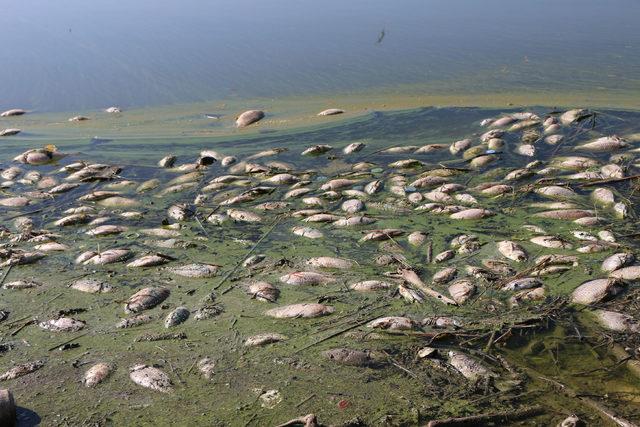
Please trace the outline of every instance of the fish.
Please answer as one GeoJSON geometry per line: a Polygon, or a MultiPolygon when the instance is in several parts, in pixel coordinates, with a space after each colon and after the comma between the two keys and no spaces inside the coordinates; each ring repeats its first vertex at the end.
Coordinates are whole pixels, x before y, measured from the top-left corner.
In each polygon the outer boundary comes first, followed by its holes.
{"type": "Polygon", "coordinates": [[[260,110],[249,110],[240,114],[236,119],[235,123],[237,128],[241,128],[246,127],[259,121],[263,119],[265,115],[264,111],[260,110]]]}
{"type": "Polygon", "coordinates": [[[158,391],[165,393],[169,393],[173,391],[173,385],[169,376],[164,372],[156,367],[142,364],[131,366],[129,375],[131,380],[135,383],[143,387],[158,391]]]}
{"type": "Polygon", "coordinates": [[[334,307],[316,303],[300,303],[283,306],[268,310],[264,314],[267,316],[277,318],[314,318],[331,314],[335,311],[334,307]]]}

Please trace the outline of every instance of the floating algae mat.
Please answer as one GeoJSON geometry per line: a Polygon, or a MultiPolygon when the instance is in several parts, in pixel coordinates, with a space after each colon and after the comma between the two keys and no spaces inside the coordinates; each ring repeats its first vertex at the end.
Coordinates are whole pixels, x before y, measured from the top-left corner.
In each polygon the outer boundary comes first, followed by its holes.
{"type": "Polygon", "coordinates": [[[554,424],[580,419],[591,425],[631,425],[640,418],[638,283],[640,268],[636,262],[640,114],[625,111],[433,109],[371,114],[330,127],[238,137],[88,141],[51,140],[49,146],[24,146],[29,139],[3,139],[2,170],[0,273],[0,387],[14,393],[20,423],[51,425],[412,425],[554,424]]]}

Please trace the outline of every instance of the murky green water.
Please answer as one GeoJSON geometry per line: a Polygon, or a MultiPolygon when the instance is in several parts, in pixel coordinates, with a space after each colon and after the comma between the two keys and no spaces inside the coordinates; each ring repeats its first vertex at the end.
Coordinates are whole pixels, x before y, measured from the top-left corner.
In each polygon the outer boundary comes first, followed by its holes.
{"type": "MultiPolygon", "coordinates": [[[[388,293],[357,294],[346,287],[355,281],[380,277],[389,267],[373,266],[372,258],[393,249],[394,244],[356,243],[363,229],[340,229],[314,224],[330,237],[319,242],[291,235],[290,227],[301,224],[298,219],[283,217],[270,232],[273,214],[264,223],[216,226],[188,221],[180,238],[193,243],[191,249],[161,249],[162,253],[178,258],[180,263],[203,262],[222,265],[221,273],[213,279],[178,279],[159,266],[139,271],[117,264],[98,267],[74,266],[73,258],[83,251],[127,246],[138,255],[150,250],[138,228],[159,226],[171,201],[192,201],[197,189],[158,198],[159,190],[137,196],[133,186],[122,191],[138,199],[143,220],[123,220],[113,211],[110,224],[126,224],[132,230],[115,237],[89,238],[83,234],[87,226],[65,228],[59,241],[74,248],[66,254],[53,254],[34,266],[13,266],[4,282],[33,277],[46,285],[29,291],[0,290],[1,307],[10,309],[10,318],[1,324],[4,340],[15,347],[0,356],[0,372],[20,362],[39,359],[47,361],[42,370],[7,383],[18,397],[23,424],[40,417],[44,425],[273,425],[313,411],[322,422],[340,424],[357,418],[368,425],[415,425],[436,418],[491,412],[537,403],[546,409],[534,422],[546,426],[573,411],[593,422],[602,422],[592,410],[554,392],[544,380],[511,376],[496,359],[484,359],[501,377],[493,386],[474,385],[442,366],[415,357],[416,350],[431,344],[444,353],[450,348],[484,346],[492,325],[517,322],[546,310],[544,304],[507,309],[507,295],[488,286],[469,304],[455,308],[427,300],[426,304],[410,304],[388,293]],[[322,301],[337,308],[333,315],[316,319],[273,320],[261,314],[271,305],[251,299],[243,289],[248,280],[259,278],[276,284],[280,275],[302,266],[305,258],[326,255],[354,259],[359,265],[347,271],[332,271],[337,281],[326,286],[281,286],[279,304],[322,301]],[[433,338],[419,334],[375,335],[362,323],[382,315],[406,315],[416,318],[450,315],[465,319],[468,336],[433,338]],[[160,319],[179,304],[194,309],[214,289],[224,313],[205,321],[189,320],[174,330],[186,332],[187,339],[151,342],[135,342],[144,333],[166,332],[160,319]],[[113,325],[123,316],[122,304],[136,289],[161,283],[171,289],[171,297],[161,306],[149,311],[157,321],[131,330],[116,330],[113,325]],[[335,365],[321,356],[321,351],[342,346],[386,353],[384,366],[375,369],[335,365]],[[128,368],[139,362],[161,366],[175,383],[175,392],[167,395],[136,386],[128,379],[128,368]],[[33,325],[18,330],[29,318],[50,319],[61,310],[79,309],[75,317],[88,323],[81,333],[49,333],[33,325]],[[115,292],[99,295],[83,294],[66,287],[73,279],[87,275],[115,284],[115,292]],[[84,371],[98,360],[113,363],[117,368],[107,381],[90,390],[79,382],[84,371]],[[268,231],[255,252],[267,254],[270,261],[287,260],[252,273],[241,268],[222,281],[268,231]],[[245,337],[268,330],[289,336],[289,341],[261,348],[244,348],[245,337]],[[217,361],[213,380],[203,380],[194,364],[205,355],[217,361]],[[259,394],[267,390],[278,390],[282,400],[272,408],[265,408],[259,394]],[[59,352],[57,346],[75,337],[78,347],[59,352]]],[[[308,177],[315,183],[348,171],[354,162],[367,161],[383,167],[361,174],[363,181],[391,176],[385,165],[402,157],[378,152],[392,146],[447,143],[479,132],[479,121],[502,111],[470,108],[425,109],[371,114],[328,127],[230,137],[116,138],[112,141],[35,137],[5,140],[0,151],[1,158],[11,158],[25,150],[25,143],[52,143],[71,155],[56,165],[37,167],[43,175],[79,159],[122,165],[121,178],[138,182],[157,177],[164,184],[179,175],[154,167],[158,159],[168,153],[178,154],[178,164],[194,160],[204,147],[241,158],[272,146],[289,149],[275,158],[295,165],[295,171],[314,170],[308,177]],[[299,153],[309,145],[329,143],[337,148],[359,141],[367,143],[366,149],[353,156],[300,157],[299,153]]],[[[599,340],[596,334],[589,346],[575,337],[574,325],[562,319],[555,329],[552,321],[497,343],[492,352],[589,395],[617,394],[606,403],[628,419],[637,419],[639,380],[608,357],[606,347],[590,350],[599,340]]],[[[459,233],[475,233],[483,245],[471,260],[454,258],[449,264],[459,266],[496,256],[494,242],[507,237],[522,243],[533,257],[555,251],[528,244],[529,233],[522,229],[536,210],[523,207],[538,198],[529,194],[482,199],[482,205],[499,213],[481,222],[453,222],[447,217],[415,212],[407,205],[384,210],[387,192],[369,199],[367,213],[378,220],[372,227],[427,231],[436,255],[459,233]]],[[[105,184],[84,184],[80,188],[50,200],[39,201],[21,211],[2,208],[4,221],[20,212],[39,209],[32,217],[38,227],[48,227],[85,192],[105,184]]],[[[599,133],[626,135],[639,132],[637,112],[603,111],[598,114],[594,130],[566,130],[566,137],[587,140],[599,133]]],[[[592,276],[606,254],[580,255],[580,267],[545,279],[550,303],[592,276]]],[[[507,170],[531,161],[504,149],[499,166],[474,174],[459,173],[452,180],[471,186],[503,176],[507,170]]],[[[423,277],[429,277],[441,267],[426,263],[426,249],[410,247],[403,238],[400,244],[408,263],[419,268],[423,277]]],[[[433,167],[468,167],[462,159],[452,161],[448,150],[424,155],[411,155],[433,167]]],[[[635,221],[608,219],[604,227],[622,235],[636,231],[635,221]]],[[[554,156],[574,153],[569,145],[559,147],[539,145],[538,159],[545,161],[554,156]]],[[[537,221],[551,234],[565,235],[571,227],[559,221],[537,221]]],[[[229,192],[223,191],[197,210],[204,219],[229,192]]],[[[205,171],[205,181],[226,172],[217,164],[205,171]]],[[[638,194],[630,194],[626,182],[617,187],[635,205],[638,194]]],[[[278,200],[288,187],[254,201],[278,200]]],[[[581,323],[574,324],[584,335],[591,334],[581,323]]],[[[328,202],[326,209],[333,210],[339,203],[328,202]]],[[[542,115],[550,110],[541,108],[534,110],[542,115]]],[[[589,155],[606,161],[607,155],[589,155]]],[[[634,240],[622,242],[634,249],[634,240]]],[[[424,332],[438,332],[427,325],[424,332]]],[[[231,194],[244,190],[231,187],[231,194]]]]}
{"type": "MultiPolygon", "coordinates": [[[[480,265],[480,259],[498,257],[494,241],[511,238],[526,247],[531,260],[515,267],[524,271],[539,254],[576,252],[546,249],[529,243],[532,234],[523,228],[540,209],[529,204],[545,200],[526,190],[481,200],[482,206],[498,214],[479,222],[454,222],[446,216],[424,214],[386,191],[368,198],[366,214],[377,220],[372,226],[340,229],[324,224],[309,224],[326,234],[319,242],[293,235],[290,228],[304,224],[298,219],[266,212],[262,223],[212,225],[204,220],[222,200],[247,189],[241,185],[223,189],[197,208],[199,221],[187,221],[180,234],[188,249],[160,249],[138,230],[163,224],[169,204],[192,201],[206,181],[227,172],[217,164],[205,170],[198,186],[175,194],[159,194],[178,174],[155,166],[163,155],[175,154],[180,164],[194,161],[204,148],[241,158],[275,146],[288,149],[274,158],[287,163],[315,187],[364,160],[376,166],[354,176],[364,183],[401,173],[411,178],[428,168],[460,168],[450,179],[468,187],[502,179],[508,171],[532,161],[513,152],[521,134],[511,132],[495,166],[470,172],[468,163],[444,150],[428,154],[392,155],[379,152],[393,146],[444,144],[481,133],[480,120],[525,108],[543,116],[560,107],[593,107],[596,121],[561,130],[568,142],[555,147],[537,142],[536,158],[545,162],[559,155],[574,155],[573,144],[603,135],[631,135],[635,146],[640,132],[640,38],[637,1],[447,2],[442,0],[275,2],[189,0],[175,3],[65,0],[56,4],[40,0],[5,4],[0,16],[4,63],[0,70],[0,111],[17,107],[29,110],[27,115],[0,119],[0,128],[22,128],[20,135],[0,139],[0,169],[25,150],[51,144],[70,155],[58,163],[34,168],[62,179],[61,166],[81,160],[122,166],[118,180],[160,180],[159,189],[138,195],[135,185],[118,190],[140,203],[129,209],[104,210],[111,223],[131,228],[117,237],[87,237],[88,225],[59,229],[51,224],[83,194],[109,184],[93,182],[21,209],[0,207],[1,224],[12,229],[14,217],[28,213],[37,227],[61,232],[57,240],[73,249],[49,255],[37,264],[1,268],[3,282],[33,278],[45,286],[26,290],[0,289],[0,308],[10,312],[0,329],[0,374],[18,363],[43,359],[43,369],[0,385],[12,389],[19,405],[19,425],[222,425],[252,426],[275,425],[314,412],[322,423],[336,425],[419,425],[433,419],[512,411],[539,404],[544,410],[520,425],[553,425],[574,412],[593,426],[611,422],[583,399],[594,399],[632,422],[640,420],[640,380],[612,350],[618,342],[635,358],[640,344],[636,336],[603,331],[584,308],[565,305],[566,297],[580,283],[599,276],[600,261],[615,251],[579,255],[579,266],[545,278],[546,300],[509,307],[509,295],[485,280],[478,283],[480,291],[465,305],[450,308],[429,299],[423,304],[410,304],[391,291],[356,293],[347,288],[356,281],[379,278],[396,267],[381,267],[372,261],[381,254],[402,253],[425,281],[443,266],[428,263],[427,248],[410,246],[404,236],[391,243],[358,242],[364,229],[391,228],[427,232],[433,255],[444,251],[453,237],[463,233],[477,234],[481,247],[470,257],[458,256],[444,266],[480,265]],[[73,264],[80,252],[126,246],[138,256],[155,251],[177,258],[169,266],[194,262],[221,265],[220,273],[212,279],[181,279],[161,267],[135,270],[121,263],[92,267],[73,264]],[[276,284],[281,292],[277,305],[319,301],[336,308],[334,315],[312,319],[275,320],[262,314],[274,304],[257,301],[246,294],[246,284],[255,278],[276,284]],[[279,284],[279,276],[304,267],[306,258],[325,255],[357,261],[348,271],[327,271],[338,280],[318,287],[279,284]],[[149,312],[154,322],[127,330],[116,329],[126,299],[143,286],[168,286],[172,296],[149,312]],[[166,332],[162,319],[176,306],[198,309],[213,290],[221,315],[200,322],[191,318],[173,330],[187,334],[184,339],[137,342],[145,334],[166,332]],[[374,333],[365,322],[388,314],[417,319],[448,315],[464,321],[463,330],[441,330],[426,324],[418,333],[374,333]],[[447,350],[463,348],[498,373],[498,378],[473,385],[444,362],[447,350]],[[171,377],[175,391],[167,395],[134,385],[128,369],[138,363],[155,364],[171,377]],[[375,368],[343,366],[326,359],[321,352],[338,346],[370,351],[383,362],[375,368]],[[78,333],[50,333],[28,322],[49,320],[67,309],[88,326],[78,333]],[[114,284],[114,292],[92,296],[67,287],[78,277],[94,277],[114,284]],[[87,388],[80,381],[86,369],[100,360],[114,364],[114,373],[96,388],[87,388]],[[290,339],[266,347],[246,348],[243,339],[261,332],[279,332],[290,339]],[[235,129],[234,118],[248,108],[264,109],[267,118],[248,129],[235,129]],[[393,171],[386,165],[409,156],[425,162],[423,169],[393,171]],[[335,151],[318,157],[300,157],[300,151],[314,144],[331,144],[335,151]],[[235,267],[250,253],[267,254],[267,260],[255,270],[235,267]],[[196,362],[210,356],[217,363],[212,380],[203,379],[196,362]],[[337,150],[353,142],[367,143],[365,151],[347,157],[337,150]],[[441,359],[419,359],[416,351],[428,345],[438,348],[441,359]],[[341,116],[317,117],[316,113],[332,106],[347,110],[341,116]],[[143,219],[124,219],[118,215],[125,210],[140,210],[143,219]],[[274,389],[280,397],[270,406],[259,396],[274,389]],[[122,114],[107,114],[101,110],[114,104],[125,109],[122,114]],[[91,120],[72,124],[66,119],[81,113],[91,120]],[[57,347],[71,339],[74,346],[61,352],[57,347]]],[[[624,250],[636,251],[638,192],[633,179],[608,185],[631,208],[629,219],[617,219],[593,205],[587,197],[592,188],[576,186],[579,208],[597,210],[604,220],[600,228],[616,232],[624,250]]],[[[637,316],[637,289],[632,283],[622,296],[600,306],[637,316]]],[[[570,237],[575,224],[550,220],[534,220],[550,234],[570,237]]],[[[283,185],[249,205],[280,199],[289,188],[283,185]]],[[[10,242],[3,235],[2,246],[32,249],[32,242],[10,242]]],[[[31,188],[20,185],[0,190],[2,197],[31,188]]],[[[323,210],[337,211],[341,201],[325,201],[323,210]]],[[[589,153],[589,157],[607,164],[610,155],[589,153]]],[[[631,173],[638,168],[633,160],[621,162],[631,173]]],[[[290,210],[304,208],[297,198],[290,210]]]]}

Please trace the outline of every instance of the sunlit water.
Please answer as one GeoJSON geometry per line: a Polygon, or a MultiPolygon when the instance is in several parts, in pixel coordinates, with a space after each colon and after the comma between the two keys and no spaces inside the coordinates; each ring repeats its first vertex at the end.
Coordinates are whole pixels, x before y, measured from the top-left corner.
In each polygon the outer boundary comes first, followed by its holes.
{"type": "Polygon", "coordinates": [[[294,1],[259,2],[243,0],[161,2],[145,0],[130,2],[68,0],[59,2],[36,0],[27,2],[4,2],[0,16],[3,62],[0,72],[0,105],[2,109],[18,107],[41,111],[79,111],[100,109],[115,104],[126,108],[233,99],[277,98],[376,93],[393,95],[438,94],[451,95],[554,92],[559,93],[588,92],[604,96],[614,107],[616,99],[640,90],[640,33],[637,28],[640,6],[636,1],[555,1],[517,2],[506,0],[471,2],[408,0],[397,2],[367,1],[294,1]]]}

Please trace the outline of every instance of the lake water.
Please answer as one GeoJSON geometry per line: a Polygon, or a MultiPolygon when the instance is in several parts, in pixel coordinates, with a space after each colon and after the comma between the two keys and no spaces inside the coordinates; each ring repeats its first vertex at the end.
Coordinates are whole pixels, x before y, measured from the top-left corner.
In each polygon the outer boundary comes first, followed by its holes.
{"type": "MultiPolygon", "coordinates": [[[[511,416],[539,404],[529,424],[556,425],[569,414],[578,413],[590,426],[611,418],[586,399],[632,421],[640,420],[638,334],[606,330],[596,322],[594,308],[568,304],[572,291],[589,279],[608,277],[601,267],[603,258],[621,250],[638,253],[640,114],[637,110],[640,91],[640,4],[636,1],[361,1],[121,1],[36,0],[3,4],[0,12],[3,64],[0,68],[0,109],[25,108],[28,114],[0,119],[0,129],[19,128],[21,133],[0,140],[0,389],[9,388],[17,398],[19,425],[277,425],[296,416],[314,412],[322,422],[338,425],[418,425],[434,419],[508,412],[511,416]],[[453,298],[453,277],[474,284],[468,300],[445,306],[393,273],[412,267],[429,286],[453,298]],[[171,293],[132,328],[117,327],[123,319],[134,321],[123,305],[138,291],[160,285],[171,293]],[[173,392],[162,393],[134,385],[129,370],[140,364],[153,365],[169,377],[173,392]],[[266,310],[301,303],[324,303],[335,312],[319,318],[272,319],[266,310]],[[46,164],[19,164],[14,157],[41,146],[67,155],[46,164]],[[412,328],[395,331],[372,329],[367,323],[382,316],[407,316],[412,328]],[[490,371],[472,380],[451,359],[460,350],[490,371]],[[101,265],[99,259],[111,249],[127,249],[126,261],[160,258],[144,268],[122,262],[101,265]],[[80,379],[97,362],[107,363],[112,374],[95,387],[85,387],[80,379]],[[610,134],[623,137],[619,150],[589,151],[581,145],[610,134]],[[591,226],[539,216],[552,208],[590,216],[591,226]],[[263,109],[267,116],[256,125],[237,129],[234,116],[250,108],[263,109]],[[326,284],[292,284],[285,277],[309,270],[326,272],[326,284]],[[174,267],[208,263],[216,277],[182,277],[174,267]],[[321,269],[309,261],[318,256],[341,257],[352,263],[348,269],[321,269]],[[324,352],[341,348],[361,350],[368,360],[336,362],[324,352]],[[265,280],[280,290],[276,301],[260,301],[251,286],[265,280]],[[528,260],[509,258],[498,248],[500,239],[523,245],[528,260]],[[74,316],[82,330],[61,332],[48,325],[60,316],[74,316]],[[280,333],[282,341],[259,347],[247,347],[247,339],[263,333],[280,333]],[[619,209],[594,203],[594,187],[610,188],[619,209]],[[504,289],[515,275],[541,278],[534,289],[504,289]],[[192,313],[182,324],[166,327],[164,319],[180,305],[192,313]],[[22,363],[34,363],[38,370],[12,380],[2,375],[22,363]],[[102,281],[98,293],[80,292],[72,283],[84,278],[102,281]],[[576,194],[555,200],[537,190],[553,184],[576,194]],[[590,108],[577,120],[556,122],[566,108],[590,108]],[[365,280],[382,280],[381,289],[360,293],[351,286],[365,280]],[[205,167],[196,164],[203,150],[215,150],[220,161],[205,167]],[[475,208],[483,208],[481,220],[460,220],[452,215],[475,208]],[[586,156],[587,176],[573,176],[583,167],[564,164],[576,155],[586,156]],[[328,151],[316,156],[301,155],[306,148],[329,143],[328,151]],[[176,168],[157,167],[159,158],[176,155],[176,168]],[[308,220],[314,212],[330,213],[331,224],[308,220]],[[571,255],[548,267],[538,256],[571,255]],[[466,138],[471,146],[456,154],[449,144],[466,138]],[[488,134],[485,118],[508,120],[488,134]],[[339,116],[316,116],[330,106],[346,110],[339,116]],[[346,154],[342,149],[353,143],[366,144],[360,151],[346,154]],[[265,256],[255,266],[241,264],[252,255],[265,256]],[[215,363],[214,371],[203,376],[202,361],[215,363]],[[343,204],[363,201],[356,215],[343,204]],[[102,111],[113,104],[124,108],[121,114],[102,111]],[[359,225],[338,224],[364,214],[359,225]],[[434,279],[448,269],[451,282],[434,279]],[[90,120],[68,121],[79,114],[90,120]]],[[[595,307],[638,316],[640,288],[628,282],[624,292],[595,307]]]]}
{"type": "Polygon", "coordinates": [[[54,3],[44,0],[4,3],[0,17],[4,61],[0,71],[0,109],[19,107],[39,111],[88,111],[115,105],[127,108],[228,100],[319,96],[355,98],[376,93],[389,98],[421,94],[449,96],[473,96],[466,104],[487,104],[486,97],[509,93],[530,94],[539,104],[546,99],[535,94],[567,95],[583,93],[610,106],[633,105],[629,97],[640,90],[640,33],[637,29],[640,5],[637,1],[551,1],[521,2],[494,0],[478,2],[407,0],[394,2],[351,0],[257,2],[242,0],[160,2],[145,0],[123,2],[66,0],[54,3]]]}

